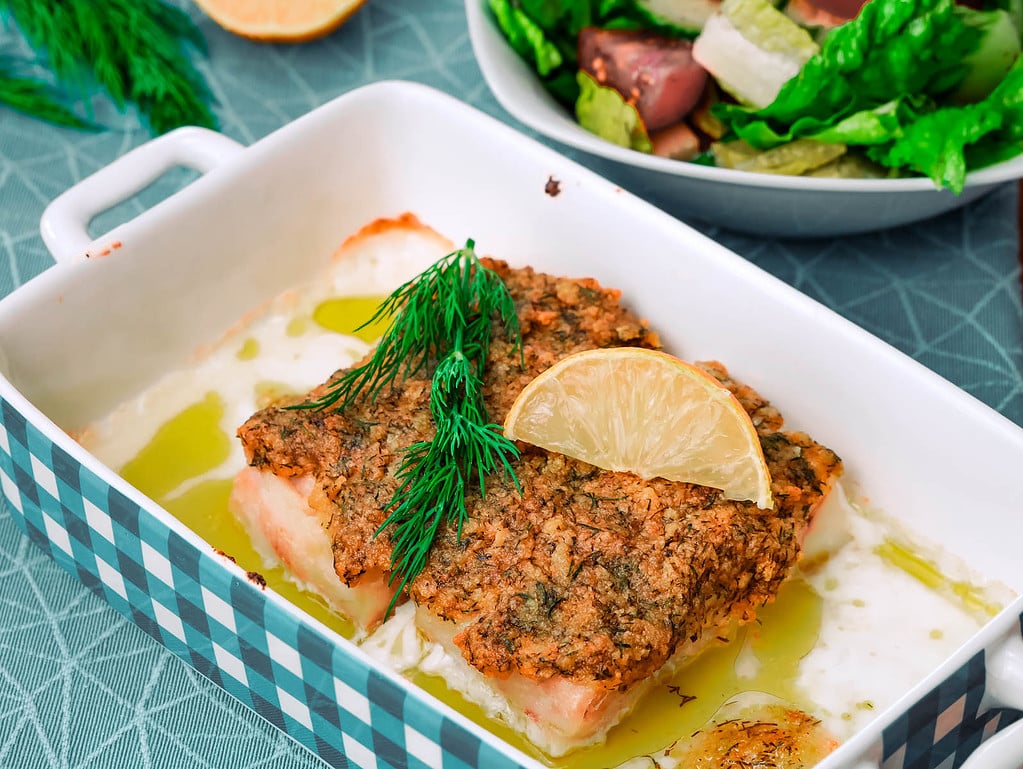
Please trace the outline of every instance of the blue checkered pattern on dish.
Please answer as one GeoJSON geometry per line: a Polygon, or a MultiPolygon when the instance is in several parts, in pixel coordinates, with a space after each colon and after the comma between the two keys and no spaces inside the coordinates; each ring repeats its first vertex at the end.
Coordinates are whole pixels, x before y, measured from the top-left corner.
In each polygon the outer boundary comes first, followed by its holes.
{"type": "MultiPolygon", "coordinates": [[[[22,530],[61,565],[178,656],[334,766],[367,769],[508,769],[522,766],[434,708],[425,694],[367,666],[346,643],[330,638],[280,605],[222,556],[183,537],[87,469],[54,444],[4,400],[0,399],[0,485],[22,530]]],[[[1021,717],[1015,711],[979,711],[985,685],[985,661],[981,652],[884,730],[882,769],[955,769],[983,739],[1021,717]]]]}
{"type": "Polygon", "coordinates": [[[300,620],[212,548],[188,540],[87,469],[44,436],[6,401],[0,398],[0,484],[20,528],[63,567],[178,656],[334,766],[369,769],[515,769],[521,765],[439,711],[419,689],[368,667],[349,645],[300,620]]]}
{"type": "Polygon", "coordinates": [[[985,654],[980,652],[910,708],[884,731],[882,769],[951,769],[961,765],[984,739],[1019,719],[1023,714],[1007,709],[979,710],[985,690],[985,654]]]}

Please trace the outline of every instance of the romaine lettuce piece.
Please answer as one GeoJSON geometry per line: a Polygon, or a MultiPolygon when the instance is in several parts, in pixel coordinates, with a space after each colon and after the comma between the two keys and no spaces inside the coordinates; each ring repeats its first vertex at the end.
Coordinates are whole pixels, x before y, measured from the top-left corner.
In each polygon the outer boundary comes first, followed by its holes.
{"type": "Polygon", "coordinates": [[[817,53],[818,47],[808,32],[778,10],[767,0],[724,0],[718,13],[709,19],[694,45],[694,57],[715,79],[721,88],[742,103],[754,107],[764,107],[773,101],[784,84],[799,73],[805,62],[817,53]]]}
{"type": "Polygon", "coordinates": [[[515,52],[535,65],[539,76],[545,77],[558,68],[565,61],[557,46],[548,39],[543,28],[538,24],[516,4],[508,0],[488,0],[492,12],[501,30],[515,52]]]}
{"type": "Polygon", "coordinates": [[[842,143],[867,146],[887,143],[903,132],[905,126],[910,125],[922,115],[934,110],[934,102],[928,97],[907,96],[893,100],[874,109],[858,112],[831,126],[825,127],[809,136],[817,141],[842,143]]]}
{"type": "Polygon", "coordinates": [[[604,139],[624,147],[648,153],[652,152],[652,143],[636,108],[625,101],[615,88],[602,86],[589,74],[580,70],[577,75],[580,92],[576,104],[576,117],[581,126],[604,139]]]}
{"type": "Polygon", "coordinates": [[[940,187],[945,187],[957,193],[961,191],[968,171],[1023,153],[1023,58],[1017,57],[1014,66],[988,96],[977,104],[938,106],[930,97],[922,96],[900,98],[874,109],[857,113],[808,137],[816,141],[864,146],[870,159],[887,167],[920,173],[929,177],[940,187]]]}
{"type": "Polygon", "coordinates": [[[952,101],[960,103],[973,103],[987,96],[1004,77],[1022,51],[1019,31],[1006,11],[1002,10],[983,12],[960,6],[957,10],[963,22],[980,30],[982,36],[977,50],[967,56],[965,62],[967,69],[966,75],[950,96],[952,101]]]}
{"type": "Polygon", "coordinates": [[[737,134],[755,146],[765,148],[797,138],[815,135],[856,113],[873,109],[907,95],[937,96],[948,92],[961,82],[967,71],[964,60],[978,48],[982,34],[977,28],[964,24],[952,0],[871,0],[856,19],[829,32],[819,53],[808,61],[796,77],[788,81],[771,104],[759,110],[737,105],[719,105],[715,112],[737,134]]]}
{"type": "Polygon", "coordinates": [[[859,154],[847,152],[829,163],[807,172],[803,175],[820,178],[893,178],[899,173],[871,161],[859,154]]]}
{"type": "Polygon", "coordinates": [[[868,157],[887,166],[909,168],[928,176],[939,186],[946,187],[957,193],[961,191],[967,171],[1019,154],[1023,149],[1023,59],[1017,59],[1016,64],[990,95],[980,102],[970,105],[945,107],[924,115],[905,127],[892,142],[867,149],[868,157]]]}
{"type": "Polygon", "coordinates": [[[1012,40],[1011,22],[1002,11],[982,12],[956,6],[951,0],[871,0],[856,19],[829,32],[818,55],[809,60],[799,75],[784,86],[775,101],[759,111],[738,105],[716,105],[715,112],[736,136],[763,150],[801,138],[866,146],[869,158],[888,167],[926,174],[938,185],[961,192],[967,170],[1020,152],[1023,117],[1023,84],[1017,42],[1012,40]],[[972,98],[982,94],[1006,67],[1005,58],[1012,57],[1016,63],[987,96],[972,105],[955,105],[951,98],[962,87],[972,98]]]}
{"type": "Polygon", "coordinates": [[[925,115],[905,128],[893,143],[870,148],[867,156],[887,166],[910,168],[929,176],[938,187],[946,187],[957,193],[961,191],[967,171],[964,149],[1001,125],[1002,116],[977,105],[943,109],[925,115]]]}
{"type": "Polygon", "coordinates": [[[652,23],[651,28],[668,28],[689,36],[695,36],[702,30],[710,17],[717,11],[721,4],[721,0],[634,0],[639,13],[648,17],[652,23]]]}
{"type": "Polygon", "coordinates": [[[1007,12],[1018,33],[1023,37],[1023,0],[982,0],[981,5],[982,9],[987,10],[1003,10],[1007,12]]]}
{"type": "Polygon", "coordinates": [[[846,152],[846,147],[841,144],[827,144],[804,139],[800,139],[768,150],[758,150],[741,140],[729,142],[715,142],[710,146],[719,167],[755,172],[788,175],[802,175],[826,165],[836,160],[846,152]]]}

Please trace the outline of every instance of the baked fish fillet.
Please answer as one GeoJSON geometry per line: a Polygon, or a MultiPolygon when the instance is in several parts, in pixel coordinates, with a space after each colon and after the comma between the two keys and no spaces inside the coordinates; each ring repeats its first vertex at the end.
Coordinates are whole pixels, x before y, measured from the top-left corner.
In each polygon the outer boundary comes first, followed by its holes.
{"type": "MultiPolygon", "coordinates": [[[[772,600],[799,558],[800,546],[816,511],[842,470],[839,457],[804,434],[782,431],[782,416],[752,389],[732,380],[722,365],[712,362],[699,365],[731,389],[754,420],[771,473],[775,509],[725,499],[716,489],[608,471],[525,444],[514,466],[522,491],[500,476],[488,479],[483,499],[476,490],[467,494],[468,523],[441,531],[424,570],[408,588],[420,632],[452,651],[462,666],[456,685],[552,756],[601,741],[650,686],[710,642],[754,618],[757,608],[772,600]]],[[[386,532],[376,537],[398,483],[395,477],[405,446],[432,437],[428,378],[411,378],[343,412],[285,407],[321,396],[330,381],[300,399],[277,404],[254,414],[238,431],[250,465],[237,477],[231,507],[263,548],[367,631],[381,622],[393,593],[389,585],[391,545],[386,532]]],[[[496,324],[483,390],[492,420],[499,424],[524,385],[563,356],[586,349],[614,346],[659,347],[657,334],[619,302],[619,293],[590,279],[560,278],[486,259],[503,278],[516,303],[523,337],[522,359],[496,324]]]]}

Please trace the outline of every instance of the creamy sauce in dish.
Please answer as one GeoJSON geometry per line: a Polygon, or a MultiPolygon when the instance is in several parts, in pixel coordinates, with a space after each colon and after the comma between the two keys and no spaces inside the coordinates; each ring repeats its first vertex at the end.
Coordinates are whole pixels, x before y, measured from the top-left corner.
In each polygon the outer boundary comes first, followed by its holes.
{"type": "Polygon", "coordinates": [[[457,691],[478,689],[479,672],[417,632],[409,603],[369,636],[358,635],[350,622],[329,610],[323,600],[295,583],[281,566],[266,563],[227,506],[233,476],[246,464],[235,430],[256,410],[281,394],[305,392],[368,353],[381,330],[379,325],[362,328],[384,296],[453,248],[450,242],[428,231],[398,228],[369,234],[334,263],[327,278],[286,294],[199,355],[195,364],[172,373],[134,400],[125,404],[78,436],[83,445],[216,548],[233,557],[244,570],[261,572],[268,586],[369,653],[523,751],[565,769],[617,766],[646,755],[663,767],[676,766],[678,741],[703,728],[729,700],[754,694],[807,711],[839,740],[846,739],[946,658],[1012,596],[986,586],[948,554],[922,548],[923,539],[903,531],[886,517],[849,501],[840,486],[828,501],[827,519],[845,533],[826,558],[807,566],[784,586],[776,601],[758,612],[758,619],[695,658],[645,696],[635,711],[611,731],[606,743],[550,761],[500,721],[502,703],[480,695],[474,705],[457,691]]]}

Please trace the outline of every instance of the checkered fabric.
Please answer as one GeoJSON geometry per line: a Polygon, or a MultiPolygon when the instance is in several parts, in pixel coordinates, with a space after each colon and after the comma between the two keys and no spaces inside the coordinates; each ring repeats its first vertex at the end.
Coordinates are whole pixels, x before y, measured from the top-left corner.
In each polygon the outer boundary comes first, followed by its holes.
{"type": "MultiPolygon", "coordinates": [[[[24,533],[62,566],[171,651],[334,766],[367,769],[510,769],[523,766],[433,707],[417,688],[368,666],[350,644],[333,640],[271,599],[239,569],[230,567],[210,549],[196,546],[92,473],[43,435],[7,402],[0,398],[0,484],[24,533]]],[[[985,660],[982,652],[928,694],[884,731],[882,769],[954,769],[989,735],[1018,719],[1021,714],[1009,711],[979,711],[985,685],[985,660]]]]}

